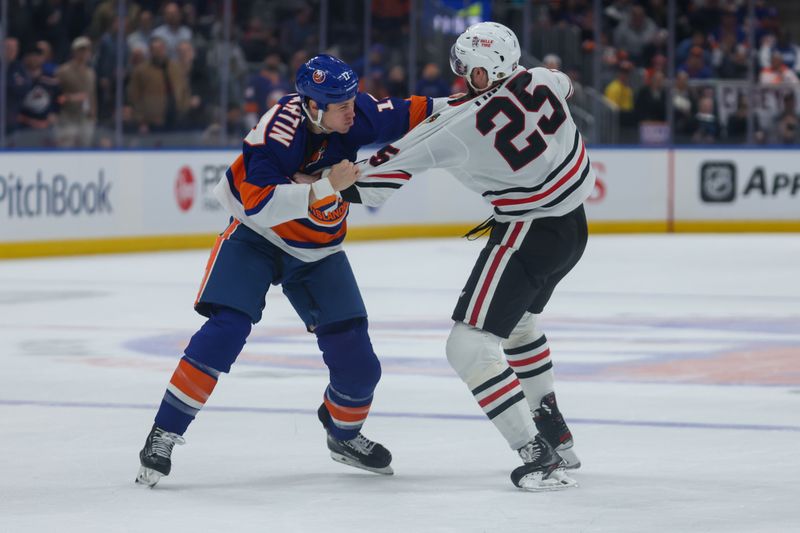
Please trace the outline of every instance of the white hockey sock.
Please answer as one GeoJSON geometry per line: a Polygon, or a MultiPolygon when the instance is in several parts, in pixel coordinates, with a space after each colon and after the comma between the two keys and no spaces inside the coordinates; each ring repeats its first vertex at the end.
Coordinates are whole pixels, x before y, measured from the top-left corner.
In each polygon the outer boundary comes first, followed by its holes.
{"type": "Polygon", "coordinates": [[[503,342],[504,352],[510,366],[514,370],[532,410],[538,409],[542,398],[554,390],[554,376],[549,347],[545,335],[541,334],[537,339],[532,342],[518,346],[512,346],[508,340],[503,342]]]}
{"type": "Polygon", "coordinates": [[[481,408],[507,441],[512,449],[518,449],[535,438],[536,431],[525,400],[525,395],[519,381],[510,367],[506,367],[506,369],[475,387],[471,391],[481,408]]]}
{"type": "Polygon", "coordinates": [[[496,336],[460,322],[456,322],[453,327],[446,346],[448,360],[454,369],[470,389],[479,405],[508,442],[512,449],[518,449],[534,439],[536,430],[520,383],[513,371],[503,359],[500,352],[500,338],[496,336]]]}

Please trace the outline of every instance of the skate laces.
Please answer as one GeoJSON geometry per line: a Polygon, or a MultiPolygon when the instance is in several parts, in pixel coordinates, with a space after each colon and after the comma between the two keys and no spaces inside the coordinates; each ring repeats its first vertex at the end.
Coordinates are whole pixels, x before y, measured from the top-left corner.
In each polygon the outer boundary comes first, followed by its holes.
{"type": "Polygon", "coordinates": [[[344,442],[349,446],[362,453],[369,455],[374,447],[376,443],[367,438],[360,433],[355,437],[355,438],[344,442]]]}
{"type": "Polygon", "coordinates": [[[153,454],[169,459],[171,455],[171,452],[175,444],[184,445],[185,441],[184,437],[174,433],[167,432],[157,428],[154,433],[151,443],[151,449],[153,454]]]}
{"type": "Polygon", "coordinates": [[[537,462],[542,457],[544,450],[538,438],[535,439],[518,450],[520,456],[525,463],[530,463],[537,462]]]}

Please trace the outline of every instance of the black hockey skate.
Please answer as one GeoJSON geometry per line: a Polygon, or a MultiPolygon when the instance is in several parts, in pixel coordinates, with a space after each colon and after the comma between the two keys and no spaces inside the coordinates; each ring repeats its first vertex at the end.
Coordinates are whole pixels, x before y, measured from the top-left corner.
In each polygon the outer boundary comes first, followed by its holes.
{"type": "Polygon", "coordinates": [[[555,394],[551,392],[542,398],[540,407],[533,411],[534,422],[539,432],[562,458],[564,469],[578,469],[582,464],[573,449],[574,443],[572,435],[557,405],[555,394]]]}
{"type": "Polygon", "coordinates": [[[566,475],[565,469],[561,465],[561,458],[539,433],[534,440],[517,450],[525,464],[513,470],[511,474],[511,479],[515,486],[527,491],[555,491],[577,486],[577,482],[566,475]]]}
{"type": "Polygon", "coordinates": [[[360,433],[352,440],[339,440],[332,436],[329,429],[331,422],[329,413],[324,403],[318,408],[318,418],[325,428],[327,433],[327,446],[330,451],[332,459],[343,464],[381,474],[392,475],[394,471],[390,465],[392,458],[391,453],[382,445],[367,438],[360,433]]]}
{"type": "Polygon", "coordinates": [[[168,476],[171,470],[171,453],[175,444],[184,444],[185,440],[182,436],[165,431],[154,424],[139,455],[141,466],[134,482],[151,487],[156,485],[162,476],[168,476]]]}

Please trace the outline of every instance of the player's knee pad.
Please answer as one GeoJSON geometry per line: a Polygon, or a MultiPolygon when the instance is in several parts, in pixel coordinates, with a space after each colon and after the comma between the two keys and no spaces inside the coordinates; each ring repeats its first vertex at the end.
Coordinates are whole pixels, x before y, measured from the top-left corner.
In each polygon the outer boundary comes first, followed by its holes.
{"type": "Polygon", "coordinates": [[[514,328],[508,338],[502,340],[502,347],[507,350],[524,346],[532,343],[539,339],[543,334],[538,325],[538,315],[528,312],[526,312],[514,328]]]}
{"type": "Polygon", "coordinates": [[[219,371],[227,373],[240,353],[251,330],[252,324],[249,316],[244,313],[227,307],[215,306],[211,311],[210,317],[206,322],[191,339],[185,351],[185,355],[193,360],[219,371]]]}
{"type": "Polygon", "coordinates": [[[367,318],[357,318],[318,327],[315,331],[317,338],[318,345],[323,354],[323,358],[330,371],[330,380],[333,387],[339,393],[355,398],[366,398],[371,396],[381,376],[381,365],[372,347],[368,332],[367,318]]]}
{"type": "Polygon", "coordinates": [[[508,367],[500,353],[500,337],[460,322],[456,322],[453,327],[446,343],[446,355],[451,366],[466,384],[471,388],[479,385],[488,379],[504,371],[508,367]]]}

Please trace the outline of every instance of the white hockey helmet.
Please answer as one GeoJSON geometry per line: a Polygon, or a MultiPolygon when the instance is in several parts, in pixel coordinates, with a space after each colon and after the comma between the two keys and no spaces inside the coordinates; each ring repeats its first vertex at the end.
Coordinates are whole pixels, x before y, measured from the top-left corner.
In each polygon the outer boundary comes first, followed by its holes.
{"type": "Polygon", "coordinates": [[[507,78],[517,67],[520,57],[520,47],[516,35],[506,26],[493,22],[481,22],[471,26],[457,38],[450,51],[450,62],[453,72],[457,75],[465,78],[472,87],[471,73],[474,68],[483,67],[487,72],[490,86],[496,82],[507,78]]]}

